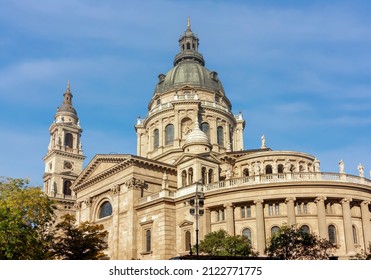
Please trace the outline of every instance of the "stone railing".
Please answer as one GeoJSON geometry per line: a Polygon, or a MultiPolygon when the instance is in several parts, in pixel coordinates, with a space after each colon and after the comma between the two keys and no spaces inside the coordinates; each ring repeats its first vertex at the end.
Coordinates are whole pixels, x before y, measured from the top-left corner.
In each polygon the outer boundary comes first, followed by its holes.
{"type": "MultiPolygon", "coordinates": [[[[269,174],[254,176],[235,178],[223,181],[212,183],[204,186],[200,184],[197,185],[198,190],[205,193],[216,190],[249,186],[283,182],[331,182],[352,183],[365,185],[371,188],[371,180],[362,177],[346,174],[318,172],[304,172],[302,173],[291,173],[269,174]]],[[[159,192],[139,199],[138,203],[140,204],[149,202],[161,198],[178,198],[193,194],[196,192],[196,183],[179,189],[175,193],[167,190],[163,190],[159,192]]]]}
{"type": "Polygon", "coordinates": [[[303,182],[308,181],[337,182],[361,184],[371,187],[371,180],[365,178],[347,174],[331,173],[320,172],[312,173],[305,172],[301,173],[291,173],[269,174],[229,179],[230,180],[221,181],[209,184],[204,187],[204,192],[210,191],[223,188],[232,188],[242,186],[274,183],[281,182],[303,182]]]}

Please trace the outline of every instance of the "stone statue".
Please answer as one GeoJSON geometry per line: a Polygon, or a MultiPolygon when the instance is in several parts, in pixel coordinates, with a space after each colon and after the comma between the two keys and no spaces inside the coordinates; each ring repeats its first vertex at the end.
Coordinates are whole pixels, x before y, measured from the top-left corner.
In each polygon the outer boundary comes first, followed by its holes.
{"type": "Polygon", "coordinates": [[[263,136],[262,134],[261,141],[262,142],[261,147],[262,149],[266,148],[266,143],[264,134],[263,136]]]}
{"type": "Polygon", "coordinates": [[[316,158],[315,157],[314,164],[314,172],[320,172],[320,161],[316,158]]]}
{"type": "Polygon", "coordinates": [[[364,168],[361,163],[358,165],[359,176],[361,177],[364,177],[364,168]]]}
{"type": "Polygon", "coordinates": [[[340,160],[339,165],[339,173],[343,174],[344,172],[344,164],[343,160],[340,160]]]}

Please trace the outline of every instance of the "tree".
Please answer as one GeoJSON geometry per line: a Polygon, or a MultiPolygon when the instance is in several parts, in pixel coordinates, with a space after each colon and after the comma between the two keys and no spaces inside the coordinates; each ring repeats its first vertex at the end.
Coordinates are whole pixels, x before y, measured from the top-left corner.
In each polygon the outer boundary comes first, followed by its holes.
{"type": "Polygon", "coordinates": [[[252,249],[250,240],[243,236],[238,235],[234,236],[229,235],[225,230],[217,230],[219,231],[212,232],[206,235],[199,245],[199,251],[211,256],[244,256],[255,255],[252,249]]]}
{"type": "Polygon", "coordinates": [[[48,259],[50,255],[48,246],[52,236],[50,231],[50,227],[54,221],[54,217],[53,213],[54,209],[53,202],[44,194],[40,188],[30,187],[27,179],[20,179],[4,178],[0,177],[0,259],[22,260],[31,259],[48,259]]]}
{"type": "Polygon", "coordinates": [[[88,222],[84,222],[77,226],[75,217],[69,214],[62,216],[62,221],[56,225],[56,236],[52,248],[54,258],[66,260],[93,260],[102,259],[106,257],[104,250],[108,248],[107,241],[108,232],[104,229],[103,225],[97,224],[91,224],[88,222]]]}
{"type": "Polygon", "coordinates": [[[266,253],[271,257],[278,257],[282,259],[289,260],[301,259],[304,260],[317,260],[328,259],[331,255],[336,247],[326,239],[320,238],[316,235],[305,232],[295,226],[290,226],[284,225],[280,227],[279,231],[272,236],[268,245],[266,249],[266,253]]]}

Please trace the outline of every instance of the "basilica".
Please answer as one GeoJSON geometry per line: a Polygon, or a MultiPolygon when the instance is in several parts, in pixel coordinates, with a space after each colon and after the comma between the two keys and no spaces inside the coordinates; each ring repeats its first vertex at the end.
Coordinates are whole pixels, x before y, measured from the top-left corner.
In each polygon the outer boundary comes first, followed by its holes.
{"type": "Polygon", "coordinates": [[[314,156],[303,152],[276,150],[267,147],[262,135],[260,149],[244,149],[244,132],[245,122],[242,113],[233,114],[232,105],[216,72],[206,68],[203,56],[199,51],[199,40],[189,24],[179,40],[179,53],[174,57],[173,66],[166,74],[160,74],[145,118],[138,118],[135,124],[137,154],[98,154],[83,168],[84,158],[81,142],[82,128],[72,101],[73,96],[69,84],[64,94],[62,104],[57,110],[50,128],[50,142],[45,157],[44,190],[47,195],[57,202],[59,217],[65,213],[75,214],[78,223],[85,221],[102,224],[109,233],[107,254],[110,259],[131,260],[168,259],[176,256],[188,254],[191,248],[208,233],[221,229],[225,230],[231,235],[243,235],[250,239],[255,251],[263,255],[269,238],[284,224],[296,225],[303,230],[327,239],[338,247],[334,254],[340,258],[349,258],[359,252],[368,250],[371,242],[371,180],[364,177],[363,166],[359,167],[359,176],[347,175],[339,162],[339,173],[321,172],[319,160],[314,156]]]}

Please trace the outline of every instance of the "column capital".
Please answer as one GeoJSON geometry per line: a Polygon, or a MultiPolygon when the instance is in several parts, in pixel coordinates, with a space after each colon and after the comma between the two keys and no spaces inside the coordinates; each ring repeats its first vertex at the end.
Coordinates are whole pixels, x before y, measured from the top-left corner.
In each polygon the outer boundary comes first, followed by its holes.
{"type": "Polygon", "coordinates": [[[325,202],[324,201],[328,198],[325,196],[318,196],[320,197],[316,197],[314,201],[316,203],[320,202],[321,201],[325,202]]]}
{"type": "Polygon", "coordinates": [[[285,199],[285,203],[292,202],[296,201],[296,198],[294,197],[289,197],[285,199]]]}
{"type": "Polygon", "coordinates": [[[111,195],[115,196],[119,195],[120,189],[120,185],[116,185],[109,190],[111,191],[109,191],[111,195]]]}
{"type": "Polygon", "coordinates": [[[226,203],[222,205],[224,206],[222,207],[227,208],[233,208],[236,206],[232,203],[226,203]]]}
{"type": "Polygon", "coordinates": [[[345,198],[341,199],[340,203],[342,204],[347,203],[349,203],[353,200],[350,198],[345,198]]]}
{"type": "Polygon", "coordinates": [[[264,202],[264,200],[262,199],[257,199],[253,201],[255,205],[256,204],[263,204],[264,202]]]}
{"type": "Polygon", "coordinates": [[[365,205],[368,206],[371,202],[370,200],[365,200],[361,202],[361,205],[365,205]]]}

